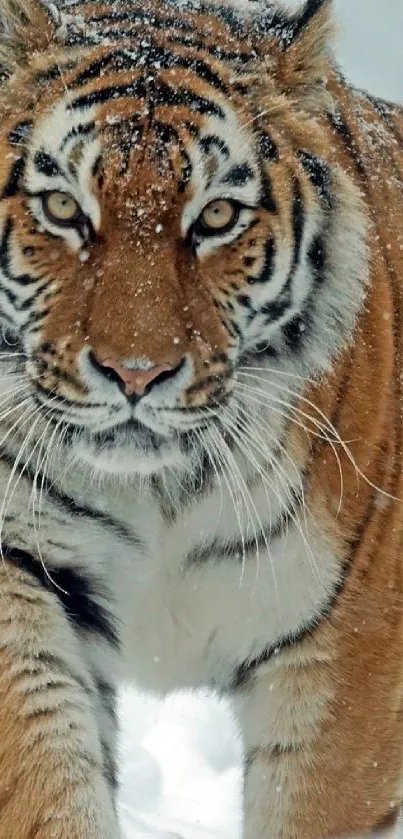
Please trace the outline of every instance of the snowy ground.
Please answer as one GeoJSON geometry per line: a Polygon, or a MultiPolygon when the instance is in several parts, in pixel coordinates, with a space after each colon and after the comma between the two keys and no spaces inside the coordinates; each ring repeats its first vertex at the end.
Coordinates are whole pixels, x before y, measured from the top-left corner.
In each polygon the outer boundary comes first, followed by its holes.
{"type": "MultiPolygon", "coordinates": [[[[162,704],[130,692],[122,696],[122,768],[121,813],[125,839],[217,839],[237,839],[240,835],[240,802],[241,778],[239,769],[241,749],[228,708],[211,697],[179,695],[162,704]]],[[[339,58],[349,78],[357,84],[387,98],[403,101],[403,3],[399,0],[387,0],[386,4],[376,0],[336,0],[336,9],[339,15],[341,40],[339,58]]],[[[292,0],[288,5],[297,5],[296,0],[292,0]]]]}
{"type": "Polygon", "coordinates": [[[122,825],[126,839],[192,839],[237,839],[240,833],[241,772],[240,767],[241,747],[227,706],[206,695],[175,695],[164,703],[129,692],[122,697],[122,740],[121,757],[123,761],[121,800],[122,825]]]}

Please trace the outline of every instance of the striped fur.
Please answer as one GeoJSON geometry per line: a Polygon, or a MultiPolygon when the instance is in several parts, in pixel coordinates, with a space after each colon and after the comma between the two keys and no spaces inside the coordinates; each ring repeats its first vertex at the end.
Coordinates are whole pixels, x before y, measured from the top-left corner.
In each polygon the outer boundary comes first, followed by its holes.
{"type": "Polygon", "coordinates": [[[331,2],[309,0],[293,16],[266,2],[197,0],[58,0],[3,0],[0,15],[0,323],[2,331],[0,393],[1,657],[0,839],[118,839],[115,689],[123,678],[163,695],[177,688],[210,687],[232,698],[245,742],[245,839],[322,839],[338,835],[371,835],[394,828],[403,792],[402,517],[402,441],[403,111],[348,87],[331,63],[331,2]],[[50,211],[53,194],[63,192],[76,210],[73,222],[62,223],[50,211]],[[230,219],[218,232],[206,224],[206,210],[220,200],[230,219]]]}

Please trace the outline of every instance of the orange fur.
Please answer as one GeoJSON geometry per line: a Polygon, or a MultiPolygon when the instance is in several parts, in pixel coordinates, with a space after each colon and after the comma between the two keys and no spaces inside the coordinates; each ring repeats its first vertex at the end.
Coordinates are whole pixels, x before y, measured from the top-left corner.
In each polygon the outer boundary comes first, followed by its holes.
{"type": "MultiPolygon", "coordinates": [[[[0,683],[1,727],[0,756],[2,770],[0,778],[0,839],[83,839],[87,834],[88,824],[100,825],[100,814],[94,809],[87,777],[90,758],[84,744],[85,734],[79,714],[85,709],[85,703],[68,672],[60,671],[60,662],[49,654],[49,648],[58,636],[66,638],[62,610],[55,610],[51,595],[32,583],[30,576],[17,571],[8,561],[3,560],[0,571],[1,601],[0,631],[1,635],[0,663],[1,673],[0,683]],[[64,701],[68,690],[70,707],[77,714],[75,726],[66,716],[64,701]],[[72,771],[69,778],[66,771],[69,764],[72,771]]],[[[101,758],[98,766],[94,764],[94,775],[102,793],[106,797],[106,786],[101,777],[101,758]]],[[[76,641],[71,633],[68,643],[74,648],[76,641]]]]}

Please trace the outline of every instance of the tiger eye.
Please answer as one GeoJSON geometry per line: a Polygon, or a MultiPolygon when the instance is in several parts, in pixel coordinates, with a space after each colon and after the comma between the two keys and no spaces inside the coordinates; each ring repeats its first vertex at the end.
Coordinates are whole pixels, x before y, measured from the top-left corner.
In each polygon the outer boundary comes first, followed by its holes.
{"type": "Polygon", "coordinates": [[[43,197],[43,209],[46,216],[53,223],[59,225],[72,225],[76,223],[82,214],[79,206],[76,200],[67,193],[57,191],[46,193],[43,197]]]}
{"type": "Polygon", "coordinates": [[[237,213],[235,205],[230,200],[218,199],[220,200],[213,201],[205,207],[199,219],[199,222],[203,228],[212,232],[215,231],[219,232],[225,228],[229,228],[236,219],[237,213]]]}

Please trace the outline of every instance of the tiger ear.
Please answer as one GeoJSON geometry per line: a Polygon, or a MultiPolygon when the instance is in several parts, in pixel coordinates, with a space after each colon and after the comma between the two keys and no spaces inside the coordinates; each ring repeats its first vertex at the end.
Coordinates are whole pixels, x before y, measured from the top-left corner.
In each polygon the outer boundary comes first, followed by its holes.
{"type": "Polygon", "coordinates": [[[310,111],[322,110],[329,97],[325,90],[325,83],[330,71],[332,46],[335,29],[332,0],[307,0],[301,9],[291,18],[289,27],[285,30],[284,47],[279,54],[275,73],[277,82],[283,91],[299,101],[300,105],[310,111]]]}
{"type": "Polygon", "coordinates": [[[0,0],[0,79],[9,77],[16,69],[25,65],[32,54],[44,52],[53,38],[59,15],[56,7],[47,0],[0,0]]]}

